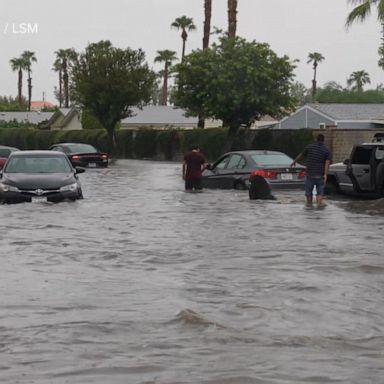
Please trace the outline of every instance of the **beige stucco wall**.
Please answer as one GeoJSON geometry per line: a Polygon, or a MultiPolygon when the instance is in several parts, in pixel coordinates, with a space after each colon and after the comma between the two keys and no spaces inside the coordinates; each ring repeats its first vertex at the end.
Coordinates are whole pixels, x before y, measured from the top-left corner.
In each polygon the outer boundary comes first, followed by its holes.
{"type": "Polygon", "coordinates": [[[377,133],[384,133],[384,129],[349,129],[329,128],[325,128],[327,129],[315,130],[313,132],[315,138],[319,133],[324,134],[325,138],[325,144],[328,146],[332,153],[332,159],[334,163],[342,161],[349,157],[352,147],[356,144],[373,141],[372,140],[376,132],[377,133]]]}

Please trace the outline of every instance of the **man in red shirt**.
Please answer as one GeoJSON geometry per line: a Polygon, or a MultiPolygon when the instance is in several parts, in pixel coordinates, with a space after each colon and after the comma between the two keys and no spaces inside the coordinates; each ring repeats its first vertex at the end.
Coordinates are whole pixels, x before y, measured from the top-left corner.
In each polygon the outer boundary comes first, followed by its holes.
{"type": "Polygon", "coordinates": [[[185,179],[185,190],[189,192],[202,189],[201,178],[202,180],[202,173],[205,168],[206,160],[204,156],[200,151],[199,146],[193,146],[190,151],[184,157],[182,168],[183,181],[185,179]]]}

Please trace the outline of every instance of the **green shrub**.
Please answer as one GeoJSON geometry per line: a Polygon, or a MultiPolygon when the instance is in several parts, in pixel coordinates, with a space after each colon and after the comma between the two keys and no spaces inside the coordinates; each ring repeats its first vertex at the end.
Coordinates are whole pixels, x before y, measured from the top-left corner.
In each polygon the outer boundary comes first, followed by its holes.
{"type": "Polygon", "coordinates": [[[143,159],[145,158],[148,159],[156,157],[157,137],[157,131],[150,129],[143,129],[138,131],[137,131],[136,135],[134,139],[134,151],[135,157],[143,159]]]}

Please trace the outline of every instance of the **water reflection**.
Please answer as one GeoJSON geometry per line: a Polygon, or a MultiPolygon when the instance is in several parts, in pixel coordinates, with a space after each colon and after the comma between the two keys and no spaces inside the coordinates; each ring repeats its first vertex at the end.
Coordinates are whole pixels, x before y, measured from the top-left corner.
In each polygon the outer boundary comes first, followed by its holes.
{"type": "Polygon", "coordinates": [[[5,383],[180,383],[238,384],[257,383],[378,383],[382,381],[383,358],[382,354],[384,318],[382,242],[383,218],[381,201],[328,200],[325,210],[306,210],[302,192],[280,192],[276,201],[250,201],[245,191],[205,191],[200,194],[184,194],[179,164],[138,161],[120,161],[107,171],[91,170],[81,176],[85,199],[74,203],[1,206],[0,275],[1,299],[0,382],[5,383]]]}

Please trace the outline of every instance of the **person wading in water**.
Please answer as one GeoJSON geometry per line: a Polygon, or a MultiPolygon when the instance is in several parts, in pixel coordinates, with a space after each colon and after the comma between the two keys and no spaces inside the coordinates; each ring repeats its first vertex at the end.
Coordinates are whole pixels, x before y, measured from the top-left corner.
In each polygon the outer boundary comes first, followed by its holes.
{"type": "Polygon", "coordinates": [[[316,186],[317,195],[316,196],[316,202],[318,207],[322,207],[323,203],[324,187],[326,183],[328,170],[331,160],[331,153],[324,143],[324,134],[318,134],[316,142],[308,145],[305,148],[295,159],[290,166],[292,167],[300,160],[304,157],[306,168],[305,193],[307,205],[312,205],[313,201],[313,195],[314,187],[316,186]]]}
{"type": "Polygon", "coordinates": [[[202,173],[205,168],[206,160],[204,156],[197,145],[191,146],[191,151],[184,156],[184,160],[182,166],[182,176],[185,181],[185,189],[187,192],[198,191],[202,191],[202,173]]]}

